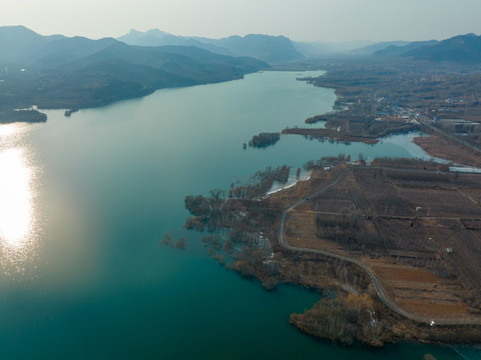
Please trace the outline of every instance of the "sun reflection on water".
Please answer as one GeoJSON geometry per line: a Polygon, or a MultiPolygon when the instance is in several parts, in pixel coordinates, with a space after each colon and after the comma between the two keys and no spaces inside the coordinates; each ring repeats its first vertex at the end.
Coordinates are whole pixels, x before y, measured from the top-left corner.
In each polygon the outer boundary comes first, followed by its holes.
{"type": "Polygon", "coordinates": [[[32,170],[26,166],[24,155],[24,150],[16,148],[17,149],[9,149],[0,153],[0,238],[4,243],[10,247],[19,247],[26,242],[31,231],[33,206],[32,205],[33,198],[31,186],[32,176],[32,170]]]}
{"type": "Polygon", "coordinates": [[[35,168],[31,166],[29,159],[29,149],[23,144],[24,134],[28,131],[27,124],[0,125],[0,261],[5,274],[23,273],[25,266],[33,256],[36,228],[35,219],[35,168]]]}

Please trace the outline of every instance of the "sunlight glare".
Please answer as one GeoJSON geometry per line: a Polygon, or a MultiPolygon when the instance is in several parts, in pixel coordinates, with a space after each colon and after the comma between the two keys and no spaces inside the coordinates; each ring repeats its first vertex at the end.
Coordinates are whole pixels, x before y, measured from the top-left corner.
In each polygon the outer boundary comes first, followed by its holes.
{"type": "Polygon", "coordinates": [[[11,124],[2,124],[0,127],[0,138],[6,137],[10,137],[15,134],[16,135],[18,135],[19,134],[22,127],[21,124],[17,123],[13,123],[11,124]]]}
{"type": "Polygon", "coordinates": [[[11,247],[21,247],[27,240],[32,227],[33,205],[32,206],[33,198],[31,186],[32,174],[31,169],[27,167],[23,149],[16,148],[3,151],[0,154],[0,239],[4,245],[11,247]]]}

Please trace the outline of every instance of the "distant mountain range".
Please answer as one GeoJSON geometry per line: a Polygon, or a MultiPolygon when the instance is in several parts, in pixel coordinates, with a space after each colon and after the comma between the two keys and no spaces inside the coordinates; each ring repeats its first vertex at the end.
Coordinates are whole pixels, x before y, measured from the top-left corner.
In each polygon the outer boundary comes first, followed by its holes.
{"type": "Polygon", "coordinates": [[[202,37],[193,37],[177,36],[157,29],[153,29],[145,32],[134,30],[116,39],[130,45],[147,46],[163,46],[167,45],[194,46],[219,54],[234,56],[250,56],[273,64],[286,63],[301,60],[305,58],[314,58],[347,55],[370,55],[379,50],[394,45],[409,44],[409,42],[387,42],[377,43],[370,41],[354,41],[335,43],[311,42],[299,42],[293,41],[283,36],[274,36],[254,34],[250,34],[243,37],[237,36],[232,36],[220,39],[214,39],[202,37]]]}
{"type": "Polygon", "coordinates": [[[236,55],[228,50],[228,49],[214,45],[215,40],[197,37],[187,37],[177,36],[157,29],[153,29],[146,32],[141,32],[136,30],[132,30],[127,34],[116,39],[129,45],[146,46],[164,46],[168,45],[187,46],[194,46],[211,52],[217,54],[232,56],[236,55]]]}
{"type": "MultiPolygon", "coordinates": [[[[441,61],[469,63],[481,63],[481,37],[474,34],[461,35],[441,41],[405,42],[349,42],[336,44],[291,42],[287,37],[262,35],[233,36],[221,39],[212,39],[197,37],[180,37],[157,30],[139,32],[134,30],[118,39],[108,38],[93,40],[81,37],[67,37],[60,35],[42,36],[22,26],[0,27],[0,122],[16,119],[25,119],[27,112],[21,115],[12,113],[14,108],[27,108],[37,104],[40,108],[62,108],[71,109],[101,106],[115,101],[147,95],[160,88],[185,86],[218,82],[241,78],[246,74],[269,68],[271,64],[284,64],[308,58],[345,56],[378,59],[398,58],[436,62],[441,61]]],[[[42,121],[42,117],[37,116],[35,121],[42,121]]]]}
{"type": "Polygon", "coordinates": [[[481,37],[474,34],[456,36],[442,41],[433,40],[429,41],[413,42],[406,45],[398,46],[391,46],[379,51],[375,52],[373,56],[384,57],[398,57],[409,58],[415,60],[427,60],[433,62],[442,62],[440,61],[472,64],[475,63],[481,63],[481,37]]]}
{"type": "Polygon", "coordinates": [[[117,39],[130,45],[151,46],[177,45],[182,46],[195,46],[217,54],[233,56],[247,56],[259,59],[272,64],[294,62],[307,58],[372,56],[381,58],[409,57],[415,60],[470,62],[481,62],[480,37],[473,34],[462,35],[441,41],[434,40],[413,42],[401,41],[374,42],[370,41],[355,41],[336,43],[308,42],[299,42],[293,41],[283,36],[274,36],[251,34],[243,37],[237,36],[232,36],[220,39],[214,39],[199,37],[190,37],[178,36],[156,29],[145,32],[132,30],[127,34],[117,39]]]}
{"type": "Polygon", "coordinates": [[[476,63],[481,63],[481,37],[474,34],[456,36],[442,41],[433,40],[412,42],[402,41],[397,41],[370,43],[366,45],[361,42],[333,43],[311,43],[293,42],[296,49],[304,55],[311,58],[320,57],[348,57],[371,56],[374,58],[408,58],[412,60],[427,60],[433,62],[438,62],[442,61],[471,64],[476,63]]]}
{"type": "Polygon", "coordinates": [[[175,45],[188,46],[195,46],[218,54],[234,56],[247,56],[255,58],[271,63],[283,63],[298,60],[305,57],[297,50],[289,39],[283,36],[274,36],[255,34],[250,34],[244,37],[236,36],[232,36],[220,39],[213,39],[198,37],[183,37],[167,33],[157,29],[153,29],[146,32],[140,32],[133,29],[127,34],[116,39],[130,45],[153,46],[175,45]]]}
{"type": "Polygon", "coordinates": [[[458,36],[435,43],[421,46],[410,50],[402,54],[402,56],[407,56],[416,59],[420,59],[434,61],[465,62],[468,63],[481,63],[481,37],[474,34],[468,34],[459,36],[458,36]]]}
{"type": "Polygon", "coordinates": [[[193,85],[218,82],[241,78],[246,74],[270,67],[264,62],[250,57],[235,57],[216,54],[193,46],[171,46],[153,47],[131,46],[111,38],[92,40],[82,37],[42,36],[22,26],[0,27],[0,117],[6,117],[15,108],[25,108],[36,104],[41,108],[82,108],[99,106],[120,100],[142,96],[161,88],[193,85]]]}
{"type": "Polygon", "coordinates": [[[433,45],[439,42],[435,40],[431,40],[429,41],[405,42],[397,43],[393,43],[386,47],[380,48],[372,53],[373,55],[381,57],[395,57],[402,56],[406,53],[412,50],[425,46],[433,45]]]}

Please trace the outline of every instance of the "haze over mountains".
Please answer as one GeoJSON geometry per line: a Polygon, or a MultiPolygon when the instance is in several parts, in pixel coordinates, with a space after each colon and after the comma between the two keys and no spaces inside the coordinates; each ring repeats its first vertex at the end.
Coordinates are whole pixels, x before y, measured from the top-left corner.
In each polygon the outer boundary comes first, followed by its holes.
{"type": "Polygon", "coordinates": [[[235,36],[219,39],[178,36],[156,29],[143,32],[133,30],[117,39],[130,45],[149,46],[179,45],[186,46],[195,46],[219,54],[234,56],[250,56],[272,64],[298,61],[307,58],[350,56],[401,57],[410,57],[414,59],[423,59],[433,61],[455,61],[476,62],[481,61],[478,50],[481,37],[474,34],[461,35],[441,41],[433,40],[411,42],[407,41],[391,41],[383,42],[361,41],[353,41],[340,43],[300,42],[293,41],[283,36],[274,36],[254,34],[250,34],[243,37],[235,36]],[[430,47],[437,45],[440,47],[430,47]]]}
{"type": "MultiPolygon", "coordinates": [[[[232,36],[220,39],[214,39],[202,37],[193,37],[177,36],[157,29],[153,29],[145,32],[134,30],[116,39],[130,45],[149,46],[180,45],[187,46],[189,45],[196,46],[215,53],[233,56],[250,56],[271,63],[282,63],[300,60],[307,58],[313,58],[337,54],[347,54],[348,52],[375,43],[371,41],[354,41],[339,43],[305,42],[299,42],[293,41],[283,36],[273,36],[258,34],[250,34],[243,37],[237,36],[232,36]]],[[[385,48],[391,44],[390,43],[375,49],[385,48]]],[[[375,51],[370,51],[366,54],[371,54],[375,51]]]]}
{"type": "Polygon", "coordinates": [[[81,108],[99,106],[119,100],[142,96],[164,87],[175,87],[218,82],[242,78],[245,74],[269,67],[266,63],[256,59],[243,57],[233,57],[215,54],[193,46],[177,46],[149,47],[131,46],[111,38],[92,40],[80,37],[68,38],[60,35],[50,36],[42,36],[22,26],[0,28],[0,109],[24,108],[34,105],[44,108],[81,108]]]}
{"type": "Polygon", "coordinates": [[[423,45],[402,53],[401,56],[432,61],[445,61],[456,62],[477,63],[481,62],[481,37],[474,34],[467,34],[458,36],[438,42],[423,45]]]}
{"type": "Polygon", "coordinates": [[[287,62],[302,59],[304,55],[297,51],[290,40],[283,36],[274,36],[255,34],[250,34],[244,37],[236,36],[232,36],[220,39],[213,39],[197,37],[187,37],[177,36],[161,31],[157,29],[153,29],[143,33],[135,30],[117,39],[130,45],[153,46],[175,45],[194,46],[219,54],[234,56],[250,56],[270,63],[287,62]]]}
{"type": "Polygon", "coordinates": [[[347,57],[354,59],[362,57],[371,61],[379,59],[394,61],[422,61],[476,64],[481,62],[481,37],[473,34],[457,36],[443,41],[405,42],[396,41],[379,43],[355,42],[336,44],[308,43],[293,42],[284,36],[255,35],[233,36],[221,39],[211,39],[196,37],[180,37],[154,29],[144,33],[134,30],[118,39],[108,38],[93,40],[81,37],[67,37],[60,35],[42,36],[22,26],[0,27],[0,121],[18,121],[20,114],[12,110],[37,105],[41,108],[58,108],[73,109],[100,106],[120,100],[143,96],[161,88],[187,86],[218,82],[241,78],[246,74],[269,68],[273,65],[299,65],[308,58],[328,57],[341,59],[347,57]]]}

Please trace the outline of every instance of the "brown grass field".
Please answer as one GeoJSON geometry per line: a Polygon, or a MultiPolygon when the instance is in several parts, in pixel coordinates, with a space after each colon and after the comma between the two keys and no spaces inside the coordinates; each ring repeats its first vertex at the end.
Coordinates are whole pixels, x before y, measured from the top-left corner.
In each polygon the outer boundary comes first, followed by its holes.
{"type": "Polygon", "coordinates": [[[481,157],[479,153],[452,140],[443,137],[437,134],[433,134],[429,136],[414,138],[413,142],[420,147],[430,155],[433,156],[450,160],[457,163],[472,166],[481,167],[481,157]]]}
{"type": "MultiPolygon", "coordinates": [[[[300,207],[290,212],[286,225],[285,235],[289,244],[299,247],[318,249],[360,260],[371,268],[379,278],[391,301],[413,315],[440,321],[462,322],[467,319],[477,318],[481,324],[481,175],[456,174],[426,170],[369,167],[359,166],[349,171],[337,185],[315,199],[310,199],[300,207]]],[[[299,198],[320,188],[335,176],[328,171],[314,171],[312,178],[289,191],[291,198],[299,198]]],[[[287,191],[277,196],[289,196],[287,191]]]]}

